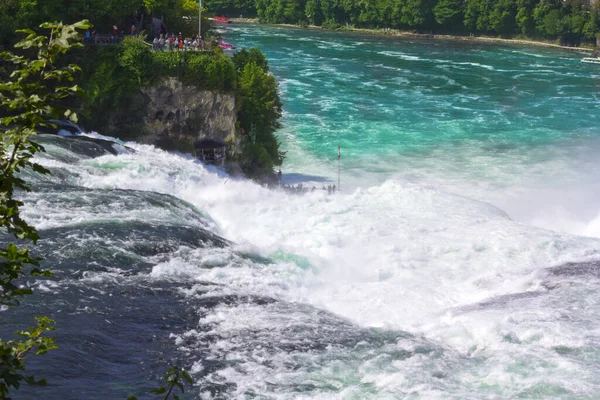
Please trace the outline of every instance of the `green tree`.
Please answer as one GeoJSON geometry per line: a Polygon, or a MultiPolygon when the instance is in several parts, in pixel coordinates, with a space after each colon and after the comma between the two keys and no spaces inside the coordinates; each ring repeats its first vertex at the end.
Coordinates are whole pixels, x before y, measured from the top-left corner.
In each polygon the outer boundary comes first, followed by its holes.
{"type": "Polygon", "coordinates": [[[278,91],[278,85],[273,75],[266,72],[260,66],[253,62],[249,62],[244,67],[238,79],[239,93],[241,101],[241,107],[239,113],[239,120],[243,129],[250,134],[252,142],[246,147],[243,158],[247,161],[242,167],[248,175],[255,177],[260,177],[272,172],[273,166],[283,163],[284,154],[279,149],[279,143],[274,133],[280,126],[278,121],[282,113],[282,106],[278,91]]]}
{"type": "Polygon", "coordinates": [[[565,32],[562,37],[562,38],[570,44],[578,44],[585,36],[585,28],[587,21],[591,18],[590,11],[586,4],[581,0],[566,0],[562,6],[563,23],[565,27],[565,32]]]}
{"type": "Polygon", "coordinates": [[[433,9],[433,11],[436,23],[440,25],[445,27],[450,28],[458,26],[461,22],[463,18],[463,0],[440,0],[433,9]]]}
{"type": "Polygon", "coordinates": [[[560,37],[564,34],[567,27],[566,20],[562,18],[561,13],[559,9],[553,9],[543,16],[541,27],[541,31],[547,36],[554,37],[560,37]]]}
{"type": "Polygon", "coordinates": [[[516,23],[517,5],[514,0],[497,0],[497,1],[490,13],[489,19],[490,27],[492,30],[500,34],[513,34],[516,30],[516,23]]]}
{"type": "Polygon", "coordinates": [[[467,0],[465,4],[465,19],[464,23],[465,27],[471,31],[475,31],[483,33],[489,33],[492,29],[490,22],[490,15],[492,11],[493,4],[493,0],[467,0]]]}
{"type": "Polygon", "coordinates": [[[260,67],[265,73],[269,73],[269,68],[265,53],[264,55],[258,46],[250,49],[249,51],[244,47],[233,56],[232,60],[235,66],[238,73],[242,72],[247,64],[254,63],[260,67]]]}
{"type": "Polygon", "coordinates": [[[120,47],[121,51],[117,60],[119,65],[123,68],[126,73],[131,75],[139,86],[144,86],[150,83],[154,74],[152,69],[153,59],[153,54],[151,50],[144,42],[144,38],[139,36],[129,36],[124,39],[122,44],[120,47]]]}
{"type": "Polygon", "coordinates": [[[530,35],[534,34],[535,30],[535,25],[533,19],[533,10],[536,4],[536,0],[517,0],[517,13],[515,17],[516,23],[521,33],[525,35],[530,35]]]}
{"type": "Polygon", "coordinates": [[[543,36],[555,36],[557,32],[563,31],[561,26],[560,3],[554,0],[541,0],[536,6],[533,11],[533,17],[537,31],[543,36]]]}
{"type": "Polygon", "coordinates": [[[378,19],[377,25],[381,27],[391,27],[393,23],[392,15],[393,15],[394,4],[394,0],[382,0],[376,3],[378,19]]]}
{"type": "MultiPolygon", "coordinates": [[[[320,4],[320,0],[307,0],[305,10],[306,17],[310,24],[316,25],[320,25],[324,22],[324,18],[322,12],[320,4]]],[[[262,0],[257,0],[257,5],[260,1],[262,0]]]]}
{"type": "Polygon", "coordinates": [[[410,27],[427,27],[431,25],[431,21],[433,17],[431,0],[406,0],[402,10],[401,22],[410,27]]]}
{"type": "MultiPolygon", "coordinates": [[[[21,0],[3,0],[0,4],[0,51],[2,47],[8,48],[15,37],[15,32],[19,26],[31,26],[30,23],[38,20],[36,7],[38,3],[34,0],[27,1],[21,0]]],[[[41,21],[36,24],[37,26],[41,21]]]]}
{"type": "Polygon", "coordinates": [[[392,22],[392,26],[395,28],[400,28],[404,27],[403,23],[402,22],[402,10],[404,6],[405,0],[394,0],[392,7],[392,17],[391,15],[392,22]]]}
{"type": "MultiPolygon", "coordinates": [[[[20,209],[24,203],[15,198],[15,190],[30,191],[29,185],[19,174],[27,168],[41,174],[48,174],[48,170],[33,161],[33,156],[44,148],[32,141],[38,127],[53,125],[48,120],[63,117],[76,121],[78,116],[71,110],[60,106],[68,96],[81,95],[81,89],[73,84],[74,76],[80,69],[76,65],[58,66],[59,58],[72,48],[81,46],[78,42],[81,37],[76,29],[86,29],[90,26],[86,20],[72,25],[44,23],[39,27],[49,32],[49,36],[39,35],[29,29],[18,31],[28,35],[14,46],[30,54],[38,54],[33,58],[4,51],[0,56],[14,70],[8,79],[0,84],[0,105],[4,116],[0,121],[5,128],[0,145],[2,155],[0,167],[0,225],[16,239],[36,243],[39,238],[38,231],[21,218],[20,209]]],[[[44,317],[38,317],[37,326],[16,333],[25,340],[0,340],[0,399],[7,399],[11,389],[18,389],[22,383],[44,385],[45,381],[25,374],[25,358],[32,353],[43,354],[56,347],[53,339],[42,336],[45,332],[54,330],[53,321],[44,317]]],[[[52,276],[50,271],[40,269],[39,258],[31,256],[26,246],[12,242],[0,250],[0,305],[12,307],[19,304],[18,298],[32,294],[32,290],[24,287],[22,283],[26,277],[52,276]]]]}
{"type": "Polygon", "coordinates": [[[344,14],[346,23],[356,24],[359,20],[360,13],[361,15],[362,2],[354,0],[340,0],[339,3],[340,11],[344,14]]]}
{"type": "Polygon", "coordinates": [[[91,0],[1,0],[0,5],[0,42],[4,42],[6,48],[16,40],[14,33],[17,28],[23,26],[36,27],[45,21],[63,21],[68,24],[84,19],[90,20],[99,32],[108,32],[114,23],[123,28],[129,23],[130,17],[137,11],[143,9],[144,5],[143,0],[105,0],[101,1],[91,0]]]}
{"type": "MultiPolygon", "coordinates": [[[[267,22],[308,23],[334,29],[349,24],[365,27],[390,27],[402,29],[440,29],[452,33],[461,33],[467,30],[473,33],[495,33],[507,36],[518,34],[555,38],[559,37],[572,43],[576,43],[583,39],[594,40],[600,31],[600,26],[596,5],[590,8],[588,0],[254,0],[255,10],[261,20],[267,22]]],[[[226,9],[233,13],[248,5],[248,0],[209,0],[217,8],[226,9]],[[236,2],[244,3],[237,7],[236,2]]]]}
{"type": "Polygon", "coordinates": [[[586,22],[583,28],[583,33],[587,39],[595,41],[597,36],[600,31],[600,5],[595,4],[591,8],[589,12],[589,17],[586,22]]]}
{"type": "Polygon", "coordinates": [[[215,13],[220,14],[232,15],[239,16],[240,14],[244,16],[252,16],[256,15],[256,9],[254,0],[205,0],[203,3],[208,10],[215,13]]]}
{"type": "Polygon", "coordinates": [[[365,26],[376,26],[380,25],[381,20],[378,11],[378,5],[382,2],[378,0],[361,0],[356,3],[358,3],[359,10],[359,15],[356,21],[365,26]]]}

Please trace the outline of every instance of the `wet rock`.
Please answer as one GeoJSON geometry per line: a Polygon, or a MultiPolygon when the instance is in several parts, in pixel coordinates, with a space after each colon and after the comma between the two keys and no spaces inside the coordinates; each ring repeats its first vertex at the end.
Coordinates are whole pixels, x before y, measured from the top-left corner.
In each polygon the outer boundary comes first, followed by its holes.
{"type": "Polygon", "coordinates": [[[167,78],[159,84],[141,89],[132,94],[120,109],[106,115],[105,125],[102,130],[103,134],[142,143],[152,144],[167,150],[177,150],[193,153],[193,143],[201,138],[208,137],[233,144],[232,151],[238,151],[240,146],[236,133],[237,114],[235,96],[231,94],[202,90],[192,86],[186,86],[175,78],[167,78]]]}

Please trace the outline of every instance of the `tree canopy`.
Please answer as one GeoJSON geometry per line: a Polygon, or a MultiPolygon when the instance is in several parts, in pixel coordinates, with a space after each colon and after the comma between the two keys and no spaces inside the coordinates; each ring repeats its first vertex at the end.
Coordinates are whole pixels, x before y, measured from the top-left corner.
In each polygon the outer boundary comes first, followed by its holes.
{"type": "Polygon", "coordinates": [[[443,33],[499,35],[505,37],[521,35],[543,39],[559,40],[569,44],[576,44],[582,41],[594,41],[600,32],[600,6],[597,2],[581,0],[321,0],[206,0],[206,6],[210,11],[235,14],[257,15],[262,21],[270,23],[311,24],[332,28],[349,25],[366,28],[391,28],[443,33]]]}
{"type": "Polygon", "coordinates": [[[278,84],[273,75],[269,73],[269,67],[265,56],[258,48],[254,48],[249,51],[242,49],[232,59],[238,73],[238,94],[240,102],[239,120],[242,129],[249,134],[250,142],[245,145],[241,165],[246,174],[253,177],[263,177],[272,173],[273,166],[282,164],[284,155],[279,149],[279,143],[275,133],[280,126],[278,121],[282,114],[282,105],[278,91],[278,84]]]}

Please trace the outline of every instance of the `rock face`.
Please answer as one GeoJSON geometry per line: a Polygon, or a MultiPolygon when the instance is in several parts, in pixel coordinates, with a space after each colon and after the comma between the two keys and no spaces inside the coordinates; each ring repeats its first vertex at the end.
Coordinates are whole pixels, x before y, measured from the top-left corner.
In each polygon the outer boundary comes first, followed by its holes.
{"type": "Polygon", "coordinates": [[[193,152],[193,143],[199,139],[208,137],[231,143],[231,151],[239,151],[239,141],[236,136],[236,127],[237,117],[235,95],[208,91],[191,86],[185,86],[175,78],[168,78],[158,85],[143,88],[131,95],[125,105],[118,110],[109,114],[103,132],[127,140],[156,145],[167,150],[177,150],[193,152]]]}

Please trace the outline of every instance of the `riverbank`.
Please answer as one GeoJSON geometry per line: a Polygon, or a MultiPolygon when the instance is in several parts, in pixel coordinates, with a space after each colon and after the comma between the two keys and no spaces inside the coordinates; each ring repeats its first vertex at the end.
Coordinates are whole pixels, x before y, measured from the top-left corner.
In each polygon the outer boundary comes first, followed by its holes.
{"type": "MultiPolygon", "coordinates": [[[[320,26],[312,25],[302,26],[290,24],[264,24],[266,25],[275,26],[298,29],[327,30],[338,32],[349,32],[374,35],[420,38],[450,40],[471,41],[501,43],[514,44],[553,48],[584,53],[592,53],[595,49],[591,47],[576,47],[564,46],[552,43],[527,39],[510,39],[482,36],[467,36],[434,34],[424,34],[398,30],[388,28],[380,29],[373,29],[348,27],[332,30],[324,28],[320,26]]],[[[258,19],[252,18],[229,18],[234,23],[242,23],[261,24],[258,19]]]]}

